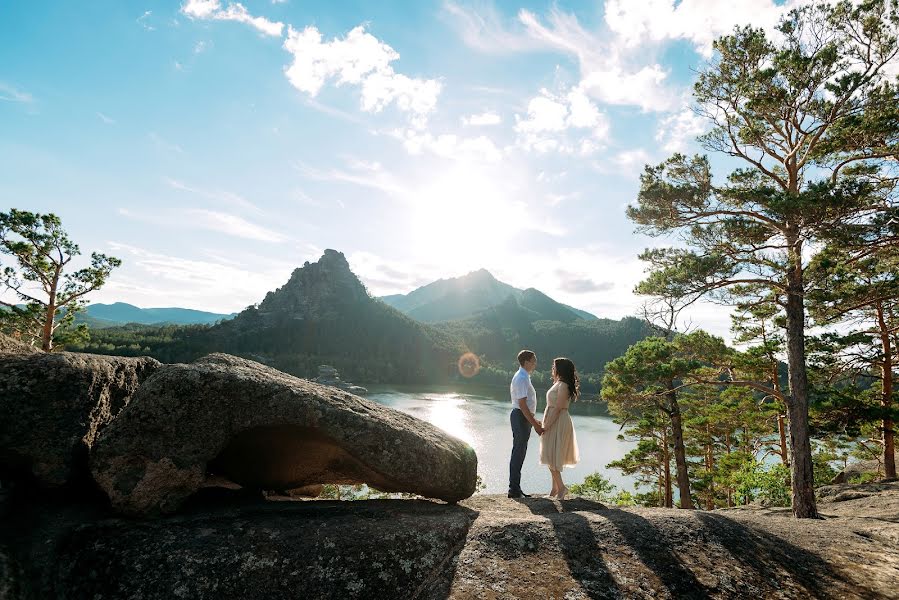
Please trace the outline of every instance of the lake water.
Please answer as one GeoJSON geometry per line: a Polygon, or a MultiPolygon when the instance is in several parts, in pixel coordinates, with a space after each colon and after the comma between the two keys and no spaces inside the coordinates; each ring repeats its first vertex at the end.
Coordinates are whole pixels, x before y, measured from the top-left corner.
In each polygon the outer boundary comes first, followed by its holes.
{"type": "MultiPolygon", "coordinates": [[[[478,472],[487,488],[482,493],[506,493],[508,488],[508,467],[512,444],[512,437],[509,419],[511,404],[507,390],[495,388],[472,390],[465,387],[462,392],[449,387],[418,388],[398,386],[385,387],[371,386],[367,398],[434,424],[450,434],[465,441],[475,449],[478,459],[478,472]]],[[[604,411],[604,406],[583,402],[573,403],[570,409],[580,450],[581,462],[573,468],[563,470],[563,479],[567,484],[578,483],[595,471],[600,471],[621,489],[633,490],[633,480],[616,470],[606,469],[605,465],[624,456],[635,444],[616,440],[619,428],[604,411]]],[[[538,464],[539,454],[539,436],[533,431],[522,471],[522,489],[528,493],[547,493],[551,487],[551,477],[546,467],[538,464]]],[[[546,390],[538,390],[538,419],[542,418],[546,390]]]]}

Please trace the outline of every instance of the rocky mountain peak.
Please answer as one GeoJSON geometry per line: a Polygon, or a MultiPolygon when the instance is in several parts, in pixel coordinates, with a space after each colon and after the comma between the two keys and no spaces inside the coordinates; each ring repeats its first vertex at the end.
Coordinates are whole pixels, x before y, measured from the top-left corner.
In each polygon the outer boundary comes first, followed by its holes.
{"type": "Polygon", "coordinates": [[[306,262],[303,267],[295,269],[286,283],[276,290],[268,293],[259,307],[259,313],[288,314],[298,318],[327,317],[334,314],[338,307],[370,300],[368,294],[364,286],[352,271],[344,255],[336,250],[328,249],[317,262],[312,263],[306,262]]]}

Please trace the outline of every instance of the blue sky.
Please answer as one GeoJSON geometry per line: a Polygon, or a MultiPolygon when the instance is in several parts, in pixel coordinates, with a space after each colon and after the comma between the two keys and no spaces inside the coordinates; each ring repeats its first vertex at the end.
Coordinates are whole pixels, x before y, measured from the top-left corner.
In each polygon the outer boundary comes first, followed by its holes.
{"type": "MultiPolygon", "coordinates": [[[[642,301],[630,292],[642,274],[637,252],[664,242],[635,235],[623,208],[635,199],[642,165],[662,160],[675,151],[697,151],[693,138],[706,127],[689,109],[693,73],[711,57],[711,41],[740,22],[770,27],[787,7],[769,0],[553,2],[310,2],[299,0],[207,0],[110,2],[0,2],[0,194],[6,207],[56,213],[84,251],[103,250],[126,262],[92,301],[125,301],[141,306],[181,306],[222,312],[239,311],[285,281],[292,269],[317,258],[326,247],[341,250],[374,295],[406,292],[430,281],[484,267],[513,286],[538,288],[559,300],[612,319],[636,313],[642,301]]],[[[724,335],[729,324],[725,310],[702,305],[693,312],[694,323],[724,335]]]]}

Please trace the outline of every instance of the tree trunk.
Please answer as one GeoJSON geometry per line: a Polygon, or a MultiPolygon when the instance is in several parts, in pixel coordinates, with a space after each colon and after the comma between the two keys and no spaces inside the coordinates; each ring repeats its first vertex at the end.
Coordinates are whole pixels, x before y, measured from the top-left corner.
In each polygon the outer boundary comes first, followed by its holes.
{"type": "Polygon", "coordinates": [[[884,470],[886,478],[896,478],[895,450],[893,424],[891,413],[893,386],[893,366],[892,347],[889,336],[889,329],[885,321],[883,307],[878,304],[877,313],[883,354],[882,371],[882,383],[881,406],[883,410],[882,425],[882,434],[884,458],[884,470]]]}
{"type": "MultiPolygon", "coordinates": [[[[785,467],[789,468],[789,450],[786,439],[786,414],[779,410],[777,418],[781,460],[785,467]]],[[[772,364],[771,380],[773,389],[780,394],[782,392],[780,383],[779,372],[779,363],[775,360],[772,364]]]]}
{"type": "Polygon", "coordinates": [[[787,352],[789,373],[790,393],[786,395],[790,424],[792,503],[793,515],[798,518],[818,518],[814,490],[814,475],[809,434],[809,412],[808,387],[805,348],[805,314],[801,246],[801,242],[794,241],[790,244],[789,259],[790,266],[787,272],[788,290],[786,305],[787,352]]]}
{"type": "Polygon", "coordinates": [[[715,506],[715,491],[713,474],[714,472],[714,445],[712,441],[711,429],[708,423],[706,425],[706,433],[708,441],[706,445],[706,468],[709,478],[709,484],[706,502],[706,510],[714,510],[715,506]]]}
{"type": "Polygon", "coordinates": [[[56,308],[54,303],[54,299],[51,297],[47,310],[42,330],[41,343],[42,351],[50,353],[52,350],[53,323],[54,324],[56,308]]]}
{"type": "Polygon", "coordinates": [[[690,493],[690,488],[689,475],[687,469],[681,415],[677,398],[677,392],[672,390],[674,384],[669,382],[669,390],[668,394],[669,405],[671,409],[670,417],[674,444],[674,451],[676,466],[676,475],[680,498],[679,503],[680,508],[685,509],[693,509],[694,507],[690,493]]]}
{"type": "Polygon", "coordinates": [[[665,486],[664,507],[669,508],[673,508],[673,500],[672,485],[670,467],[670,455],[669,451],[667,425],[663,429],[663,436],[662,440],[663,444],[663,463],[665,486]]]}
{"type": "MultiPolygon", "coordinates": [[[[734,507],[733,498],[733,491],[730,485],[726,486],[727,500],[727,507],[734,507]]],[[[725,444],[726,454],[728,457],[731,453],[731,448],[730,431],[725,432],[725,444]]]]}
{"type": "Polygon", "coordinates": [[[780,454],[783,465],[789,468],[789,462],[788,447],[786,439],[786,431],[785,414],[779,413],[777,418],[780,443],[780,454]]]}

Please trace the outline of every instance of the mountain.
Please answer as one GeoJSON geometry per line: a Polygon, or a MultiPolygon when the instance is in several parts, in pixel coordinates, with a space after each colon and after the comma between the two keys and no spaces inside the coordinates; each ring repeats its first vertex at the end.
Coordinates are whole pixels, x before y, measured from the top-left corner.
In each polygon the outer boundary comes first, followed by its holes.
{"type": "Polygon", "coordinates": [[[462,318],[434,323],[421,323],[382,300],[371,297],[340,252],[327,249],[319,260],[295,269],[286,283],[234,317],[211,325],[130,325],[91,330],[91,340],[74,349],[96,353],[152,356],[164,362],[186,362],[212,352],[225,352],[249,358],[302,377],[313,377],[322,363],[336,366],[344,379],[358,383],[441,383],[458,376],[457,360],[469,350],[481,357],[481,369],[473,381],[506,385],[512,370],[518,368],[514,357],[522,347],[536,350],[540,361],[538,379],[545,384],[551,358],[562,355],[572,358],[595,390],[602,367],[651,332],[646,321],[630,317],[619,321],[582,317],[536,289],[517,290],[495,280],[486,270],[460,278],[440,281],[405,296],[392,298],[412,314],[466,315],[462,318]]]}
{"type": "Polygon", "coordinates": [[[381,297],[382,301],[421,322],[432,323],[463,319],[476,315],[485,310],[500,305],[511,296],[524,306],[537,313],[537,319],[558,320],[564,322],[579,319],[597,319],[594,315],[557,302],[535,289],[522,290],[497,280],[489,271],[482,269],[460,277],[435,281],[404,295],[400,294],[381,297]]]}
{"type": "Polygon", "coordinates": [[[308,263],[293,271],[289,280],[277,290],[269,292],[258,306],[249,307],[230,320],[222,322],[208,329],[193,332],[187,345],[197,354],[215,351],[225,351],[261,361],[288,372],[304,376],[314,376],[319,364],[327,363],[336,367],[345,378],[368,383],[381,381],[404,382],[442,380],[456,369],[456,360],[464,351],[458,341],[445,333],[417,322],[393,308],[369,296],[364,286],[352,272],[343,254],[334,250],[326,250],[318,262],[308,263]]]}
{"type": "Polygon", "coordinates": [[[79,318],[92,327],[106,327],[124,323],[155,324],[168,323],[175,324],[212,324],[218,321],[234,317],[236,313],[224,314],[175,307],[167,308],[142,308],[126,303],[119,302],[111,304],[90,304],[79,318]]]}
{"type": "Polygon", "coordinates": [[[503,302],[465,319],[436,323],[434,327],[443,331],[449,336],[460,339],[466,347],[492,365],[514,365],[514,357],[520,349],[527,348],[535,351],[540,362],[538,369],[542,371],[548,370],[551,359],[561,355],[573,360],[581,373],[601,373],[606,363],[623,354],[629,346],[653,333],[651,326],[644,320],[628,316],[620,320],[571,318],[564,313],[557,315],[563,318],[553,319],[551,309],[558,312],[558,304],[536,290],[524,290],[520,300],[511,295],[503,302]]]}

